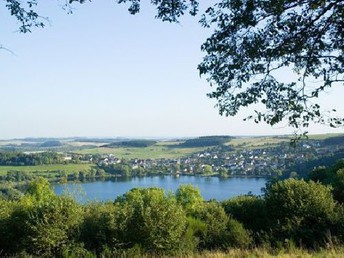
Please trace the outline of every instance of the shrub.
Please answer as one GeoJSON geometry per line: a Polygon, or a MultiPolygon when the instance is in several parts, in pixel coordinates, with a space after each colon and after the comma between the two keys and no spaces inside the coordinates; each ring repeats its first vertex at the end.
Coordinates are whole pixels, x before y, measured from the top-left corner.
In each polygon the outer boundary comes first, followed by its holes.
{"type": "Polygon", "coordinates": [[[326,244],[332,220],[335,214],[335,207],[336,205],[331,193],[331,188],[324,186],[319,183],[310,182],[306,182],[302,180],[290,179],[277,182],[268,187],[265,198],[268,213],[271,219],[271,226],[273,233],[274,241],[280,241],[284,242],[287,239],[294,241],[296,245],[309,247],[322,246],[326,244]]]}
{"type": "Polygon", "coordinates": [[[180,205],[178,205],[174,197],[170,195],[169,196],[165,196],[163,189],[155,188],[149,188],[145,189],[132,189],[114,202],[123,213],[121,225],[122,223],[124,226],[124,236],[127,242],[140,245],[147,250],[152,251],[161,251],[174,250],[179,248],[186,225],[186,218],[185,213],[180,205]]]}

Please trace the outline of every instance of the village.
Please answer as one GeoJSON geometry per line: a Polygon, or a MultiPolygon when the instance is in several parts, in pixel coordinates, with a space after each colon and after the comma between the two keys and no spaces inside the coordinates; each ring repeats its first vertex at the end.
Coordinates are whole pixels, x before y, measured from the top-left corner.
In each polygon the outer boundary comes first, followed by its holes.
{"type": "Polygon", "coordinates": [[[137,175],[156,174],[161,173],[165,174],[202,175],[217,175],[225,177],[230,176],[258,176],[262,177],[281,176],[284,172],[292,173],[291,176],[297,176],[297,172],[293,170],[303,163],[325,157],[330,157],[344,149],[340,146],[324,145],[318,141],[310,141],[295,148],[288,143],[283,143],[273,147],[264,147],[252,149],[247,149],[235,150],[227,146],[216,146],[203,151],[192,154],[182,158],[174,159],[160,158],[162,159],[133,159],[127,160],[116,157],[112,154],[97,155],[97,160],[92,161],[97,163],[99,168],[109,172],[113,171],[114,173],[128,175],[137,175]]]}

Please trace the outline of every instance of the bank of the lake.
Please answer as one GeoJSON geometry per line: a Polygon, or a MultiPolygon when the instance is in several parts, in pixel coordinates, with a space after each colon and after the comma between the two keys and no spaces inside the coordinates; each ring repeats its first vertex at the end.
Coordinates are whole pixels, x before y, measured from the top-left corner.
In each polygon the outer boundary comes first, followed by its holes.
{"type": "Polygon", "coordinates": [[[207,200],[214,199],[221,201],[239,195],[251,193],[255,195],[261,195],[262,193],[261,189],[265,186],[267,179],[260,177],[232,177],[226,178],[214,177],[192,176],[180,175],[182,176],[162,175],[160,176],[132,177],[128,178],[120,177],[102,181],[76,183],[58,184],[53,184],[55,193],[59,195],[66,191],[77,195],[78,200],[82,202],[93,201],[105,201],[112,200],[133,188],[142,187],[156,187],[163,188],[166,192],[171,191],[175,192],[178,187],[183,184],[191,184],[199,188],[204,199],[207,200]]]}

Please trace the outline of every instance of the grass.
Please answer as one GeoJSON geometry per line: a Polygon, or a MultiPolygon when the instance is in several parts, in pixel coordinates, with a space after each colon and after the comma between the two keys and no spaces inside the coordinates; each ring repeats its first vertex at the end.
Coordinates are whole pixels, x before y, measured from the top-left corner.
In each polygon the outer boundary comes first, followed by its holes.
{"type": "Polygon", "coordinates": [[[285,137],[263,136],[265,137],[246,137],[234,138],[227,144],[232,146],[235,148],[257,148],[267,146],[267,145],[271,147],[273,146],[277,146],[279,144],[283,142],[290,142],[290,138],[286,137],[285,137]]]}
{"type": "Polygon", "coordinates": [[[246,250],[236,249],[232,249],[226,252],[214,251],[216,252],[208,251],[197,254],[191,255],[185,257],[206,258],[204,257],[215,258],[223,258],[227,257],[240,258],[248,257],[269,258],[275,257],[286,258],[296,258],[294,257],[303,258],[309,258],[313,257],[322,258],[327,258],[344,257],[344,248],[332,249],[328,250],[324,249],[316,251],[310,251],[296,248],[291,250],[273,250],[272,252],[267,250],[257,248],[259,249],[246,250]]]}
{"type": "Polygon", "coordinates": [[[76,153],[85,154],[113,154],[115,157],[129,159],[154,159],[167,158],[171,159],[180,158],[206,149],[208,148],[177,148],[169,147],[169,143],[163,144],[159,143],[152,146],[141,148],[115,147],[117,148],[92,148],[75,151],[76,153]]]}
{"type": "Polygon", "coordinates": [[[68,174],[73,174],[74,172],[78,172],[84,170],[88,170],[93,166],[95,165],[91,164],[65,164],[67,165],[62,164],[58,164],[56,165],[48,165],[28,166],[0,166],[0,175],[6,175],[8,171],[17,171],[30,172],[40,174],[52,173],[55,174],[57,170],[58,171],[64,171],[68,174]]]}
{"type": "Polygon", "coordinates": [[[316,251],[312,251],[293,247],[288,249],[270,249],[259,248],[249,249],[241,249],[235,248],[225,251],[221,251],[215,250],[211,251],[191,252],[172,253],[168,254],[158,253],[147,253],[142,250],[124,250],[112,255],[101,255],[101,257],[106,257],[110,256],[117,257],[138,257],[145,258],[156,257],[165,258],[169,257],[190,258],[253,258],[271,258],[275,257],[282,258],[327,258],[344,257],[344,247],[339,247],[327,249],[321,249],[316,251]]]}
{"type": "Polygon", "coordinates": [[[269,250],[261,248],[249,249],[239,249],[235,248],[227,251],[207,251],[191,253],[171,254],[167,255],[157,254],[149,254],[142,252],[134,253],[130,253],[124,252],[122,257],[159,257],[163,258],[167,257],[200,258],[264,258],[271,258],[275,257],[282,258],[327,258],[344,257],[344,247],[337,247],[339,248],[323,249],[315,251],[311,251],[297,248],[276,250],[269,250]]]}
{"type": "Polygon", "coordinates": [[[308,135],[309,139],[314,140],[324,140],[326,139],[335,137],[340,136],[344,136],[344,134],[340,133],[330,133],[326,134],[318,134],[308,135]]]}

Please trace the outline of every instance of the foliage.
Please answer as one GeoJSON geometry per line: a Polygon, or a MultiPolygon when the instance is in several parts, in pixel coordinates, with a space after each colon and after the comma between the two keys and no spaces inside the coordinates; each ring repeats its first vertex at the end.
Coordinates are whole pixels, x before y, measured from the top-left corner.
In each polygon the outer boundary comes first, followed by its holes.
{"type": "Polygon", "coordinates": [[[208,96],[217,99],[220,113],[227,116],[237,114],[240,108],[259,103],[265,107],[265,111],[256,110],[254,118],[257,123],[263,121],[271,125],[277,124],[287,117],[289,126],[297,127],[308,127],[311,121],[329,124],[334,127],[340,125],[344,120],[337,118],[328,118],[321,113],[319,104],[311,104],[310,100],[318,97],[320,93],[334,85],[344,83],[343,35],[344,3],[338,0],[324,1],[309,0],[303,1],[293,0],[289,1],[281,0],[272,2],[260,1],[223,0],[208,9],[200,21],[204,27],[215,27],[215,31],[202,46],[202,50],[207,53],[199,67],[199,73],[208,75],[208,81],[217,88],[208,96]],[[297,78],[290,81],[283,80],[279,77],[281,73],[292,69],[297,78]]]}
{"type": "Polygon", "coordinates": [[[213,169],[211,165],[205,164],[203,167],[203,174],[207,175],[211,175],[213,173],[213,169]]]}
{"type": "Polygon", "coordinates": [[[324,246],[328,241],[328,235],[335,211],[336,204],[331,193],[331,188],[324,186],[319,183],[311,182],[306,182],[302,180],[288,179],[289,180],[279,181],[267,187],[265,198],[266,206],[270,219],[270,226],[273,232],[273,237],[274,241],[280,241],[284,242],[287,239],[300,246],[314,247],[315,246],[324,246]]]}
{"type": "Polygon", "coordinates": [[[186,148],[201,147],[216,146],[221,145],[229,141],[232,137],[228,136],[205,136],[201,137],[193,139],[189,139],[184,142],[177,145],[173,145],[170,147],[181,147],[186,148]]]}
{"type": "Polygon", "coordinates": [[[10,209],[5,218],[2,213],[1,224],[1,233],[4,237],[4,241],[0,245],[0,249],[5,251],[5,253],[19,252],[24,251],[34,255],[45,256],[50,256],[59,254],[62,249],[73,237],[77,230],[76,229],[80,222],[81,216],[81,207],[73,200],[67,197],[57,197],[50,188],[48,182],[44,179],[40,179],[31,183],[24,197],[18,201],[8,203],[10,209]]]}
{"type": "MultiPolygon", "coordinates": [[[[189,10],[189,14],[193,16],[197,14],[198,10],[198,1],[194,0],[176,0],[172,1],[166,0],[154,0],[150,2],[157,7],[158,15],[157,13],[156,18],[160,19],[163,21],[173,22],[177,22],[179,17],[183,15],[185,11],[189,10]]],[[[123,3],[130,2],[131,4],[128,10],[131,14],[137,14],[140,10],[140,1],[136,0],[118,0],[118,3],[123,3]]],[[[80,1],[78,0],[71,0],[74,1],[80,1]]]]}
{"type": "Polygon", "coordinates": [[[187,214],[193,214],[200,206],[204,201],[204,200],[201,195],[199,188],[197,188],[190,184],[186,185],[183,185],[179,186],[175,194],[177,202],[183,207],[187,214]]]}
{"type": "Polygon", "coordinates": [[[163,251],[176,249],[180,245],[182,237],[186,224],[186,219],[185,214],[172,195],[165,196],[163,189],[153,188],[143,189],[135,188],[115,200],[115,204],[127,211],[125,219],[126,237],[125,235],[126,242],[139,244],[148,250],[163,251]]]}
{"type": "Polygon", "coordinates": [[[128,141],[115,142],[101,146],[103,147],[107,147],[111,148],[116,147],[129,147],[142,148],[149,147],[156,144],[157,142],[153,140],[132,140],[128,141]]]}
{"type": "Polygon", "coordinates": [[[49,140],[51,141],[46,141],[40,144],[39,146],[42,147],[58,147],[63,145],[60,141],[56,140],[49,140]]]}
{"type": "Polygon", "coordinates": [[[204,222],[206,226],[206,230],[201,237],[200,247],[208,249],[220,248],[225,249],[232,246],[247,246],[250,242],[250,238],[248,234],[239,222],[227,216],[224,210],[221,205],[215,202],[211,202],[207,203],[204,203],[196,212],[194,216],[204,222]]]}
{"type": "Polygon", "coordinates": [[[222,205],[227,215],[232,217],[242,223],[245,228],[250,231],[254,238],[257,243],[259,243],[263,240],[261,235],[266,235],[268,230],[269,222],[269,215],[266,210],[265,200],[261,198],[254,196],[246,195],[232,198],[222,202],[222,205]]]}
{"type": "Polygon", "coordinates": [[[58,164],[63,164],[64,162],[64,158],[62,154],[59,154],[55,152],[46,152],[27,154],[19,152],[0,152],[0,166],[22,166],[39,165],[58,164]]]}
{"type": "Polygon", "coordinates": [[[118,209],[116,209],[116,206],[111,203],[92,203],[85,206],[84,219],[81,225],[80,239],[83,244],[84,242],[86,249],[94,251],[97,253],[101,252],[104,246],[108,246],[113,247],[117,246],[121,244],[119,239],[120,233],[120,228],[118,225],[118,209]]]}
{"type": "Polygon", "coordinates": [[[310,173],[309,178],[310,179],[314,181],[317,181],[327,185],[331,185],[333,188],[333,195],[335,200],[341,203],[344,203],[344,159],[337,161],[337,163],[333,165],[334,166],[328,168],[324,167],[319,167],[315,169],[310,173]]]}
{"type": "Polygon", "coordinates": [[[323,144],[326,145],[343,145],[344,143],[344,136],[337,136],[333,137],[330,137],[323,140],[323,144]]]}
{"type": "Polygon", "coordinates": [[[23,1],[11,0],[5,0],[6,4],[6,8],[10,11],[10,14],[16,18],[20,25],[19,30],[20,32],[25,33],[31,32],[31,28],[34,27],[39,27],[43,28],[45,25],[46,19],[43,18],[36,12],[35,8],[37,4],[37,0],[30,0],[22,2],[23,1]]]}
{"type": "MultiPolygon", "coordinates": [[[[298,246],[312,248],[343,243],[344,237],[344,207],[333,200],[330,188],[317,183],[293,179],[275,182],[268,185],[265,197],[241,196],[219,203],[214,201],[206,202],[201,197],[198,189],[190,185],[181,186],[174,196],[172,193],[165,194],[161,188],[134,189],[119,197],[113,202],[80,205],[68,196],[56,196],[45,179],[39,179],[32,182],[27,189],[25,195],[13,200],[0,199],[0,252],[2,256],[77,257],[124,257],[141,256],[145,257],[196,253],[201,250],[205,251],[206,256],[213,255],[206,250],[223,254],[218,250],[225,250],[230,257],[238,247],[242,249],[240,253],[268,255],[291,254],[300,254],[294,243],[298,246]],[[249,251],[252,241],[252,235],[258,248],[249,251]],[[264,236],[264,241],[256,241],[260,236],[264,236]],[[266,251],[262,246],[270,246],[266,251]],[[263,254],[258,250],[265,250],[263,254]]],[[[331,253],[324,253],[324,257],[331,253]]]]}

